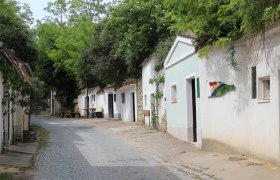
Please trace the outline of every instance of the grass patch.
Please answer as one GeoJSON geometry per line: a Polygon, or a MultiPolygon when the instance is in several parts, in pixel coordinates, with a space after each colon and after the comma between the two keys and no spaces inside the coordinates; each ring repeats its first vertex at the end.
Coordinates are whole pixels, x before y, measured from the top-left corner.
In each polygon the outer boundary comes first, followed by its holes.
{"type": "Polygon", "coordinates": [[[49,134],[45,129],[37,125],[31,125],[31,127],[33,130],[38,132],[39,143],[37,151],[38,150],[39,150],[43,148],[47,147],[48,144],[49,134]]]}
{"type": "MultiPolygon", "coordinates": [[[[32,170],[35,166],[36,158],[40,150],[48,146],[49,135],[48,131],[47,131],[43,128],[37,125],[31,125],[31,129],[37,132],[38,137],[37,138],[39,139],[39,143],[35,154],[33,155],[31,159],[30,165],[28,168],[24,168],[21,170],[32,170]]],[[[1,177],[0,179],[1,180],[1,177]]]]}
{"type": "Polygon", "coordinates": [[[5,173],[0,173],[0,179],[3,180],[15,180],[15,179],[12,173],[4,172],[5,173]]]}

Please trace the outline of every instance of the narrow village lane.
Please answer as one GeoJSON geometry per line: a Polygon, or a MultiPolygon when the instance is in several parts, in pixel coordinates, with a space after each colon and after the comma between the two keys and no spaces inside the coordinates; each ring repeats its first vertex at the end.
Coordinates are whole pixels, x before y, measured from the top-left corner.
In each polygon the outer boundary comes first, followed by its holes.
{"type": "Polygon", "coordinates": [[[49,145],[40,152],[36,160],[36,169],[34,177],[35,180],[56,180],[65,179],[69,180],[74,179],[79,179],[87,180],[94,179],[98,180],[102,179],[106,180],[129,179],[158,179],[165,180],[170,179],[175,180],[180,178],[152,158],[147,155],[140,152],[136,149],[124,143],[109,133],[92,125],[83,125],[70,119],[64,119],[40,117],[37,117],[32,120],[32,123],[37,124],[45,128],[50,134],[49,145]]]}

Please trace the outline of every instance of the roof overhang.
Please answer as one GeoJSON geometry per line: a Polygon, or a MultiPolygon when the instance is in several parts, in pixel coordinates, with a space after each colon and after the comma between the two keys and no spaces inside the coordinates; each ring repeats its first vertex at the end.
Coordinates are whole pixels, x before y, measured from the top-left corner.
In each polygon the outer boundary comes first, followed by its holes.
{"type": "Polygon", "coordinates": [[[7,49],[0,47],[0,53],[9,64],[15,69],[21,80],[24,80],[24,78],[20,70],[12,57],[11,54],[7,49]]]}

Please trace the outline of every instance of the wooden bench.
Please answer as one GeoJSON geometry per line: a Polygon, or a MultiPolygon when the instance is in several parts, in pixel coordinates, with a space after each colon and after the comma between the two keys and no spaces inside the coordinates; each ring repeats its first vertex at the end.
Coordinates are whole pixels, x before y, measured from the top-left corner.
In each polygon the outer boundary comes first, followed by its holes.
{"type": "Polygon", "coordinates": [[[96,107],[98,108],[89,108],[89,114],[90,112],[89,116],[93,118],[97,118],[95,117],[99,118],[102,118],[103,117],[102,114],[102,108],[100,107],[96,107]]]}
{"type": "Polygon", "coordinates": [[[80,113],[78,112],[71,112],[71,116],[77,118],[81,117],[80,116],[80,113]]]}

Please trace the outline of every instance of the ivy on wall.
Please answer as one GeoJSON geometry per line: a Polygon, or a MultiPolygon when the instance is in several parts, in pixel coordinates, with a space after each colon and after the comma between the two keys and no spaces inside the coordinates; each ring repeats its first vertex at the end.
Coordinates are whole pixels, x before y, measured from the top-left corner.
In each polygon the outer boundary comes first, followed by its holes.
{"type": "Polygon", "coordinates": [[[152,104],[151,110],[152,122],[151,120],[152,125],[154,128],[157,127],[158,123],[158,108],[159,98],[160,100],[163,96],[163,93],[160,89],[159,91],[159,87],[162,83],[163,85],[165,81],[165,79],[164,75],[156,77],[150,79],[149,82],[151,84],[155,84],[156,88],[156,90],[154,94],[155,101],[152,104]]]}

